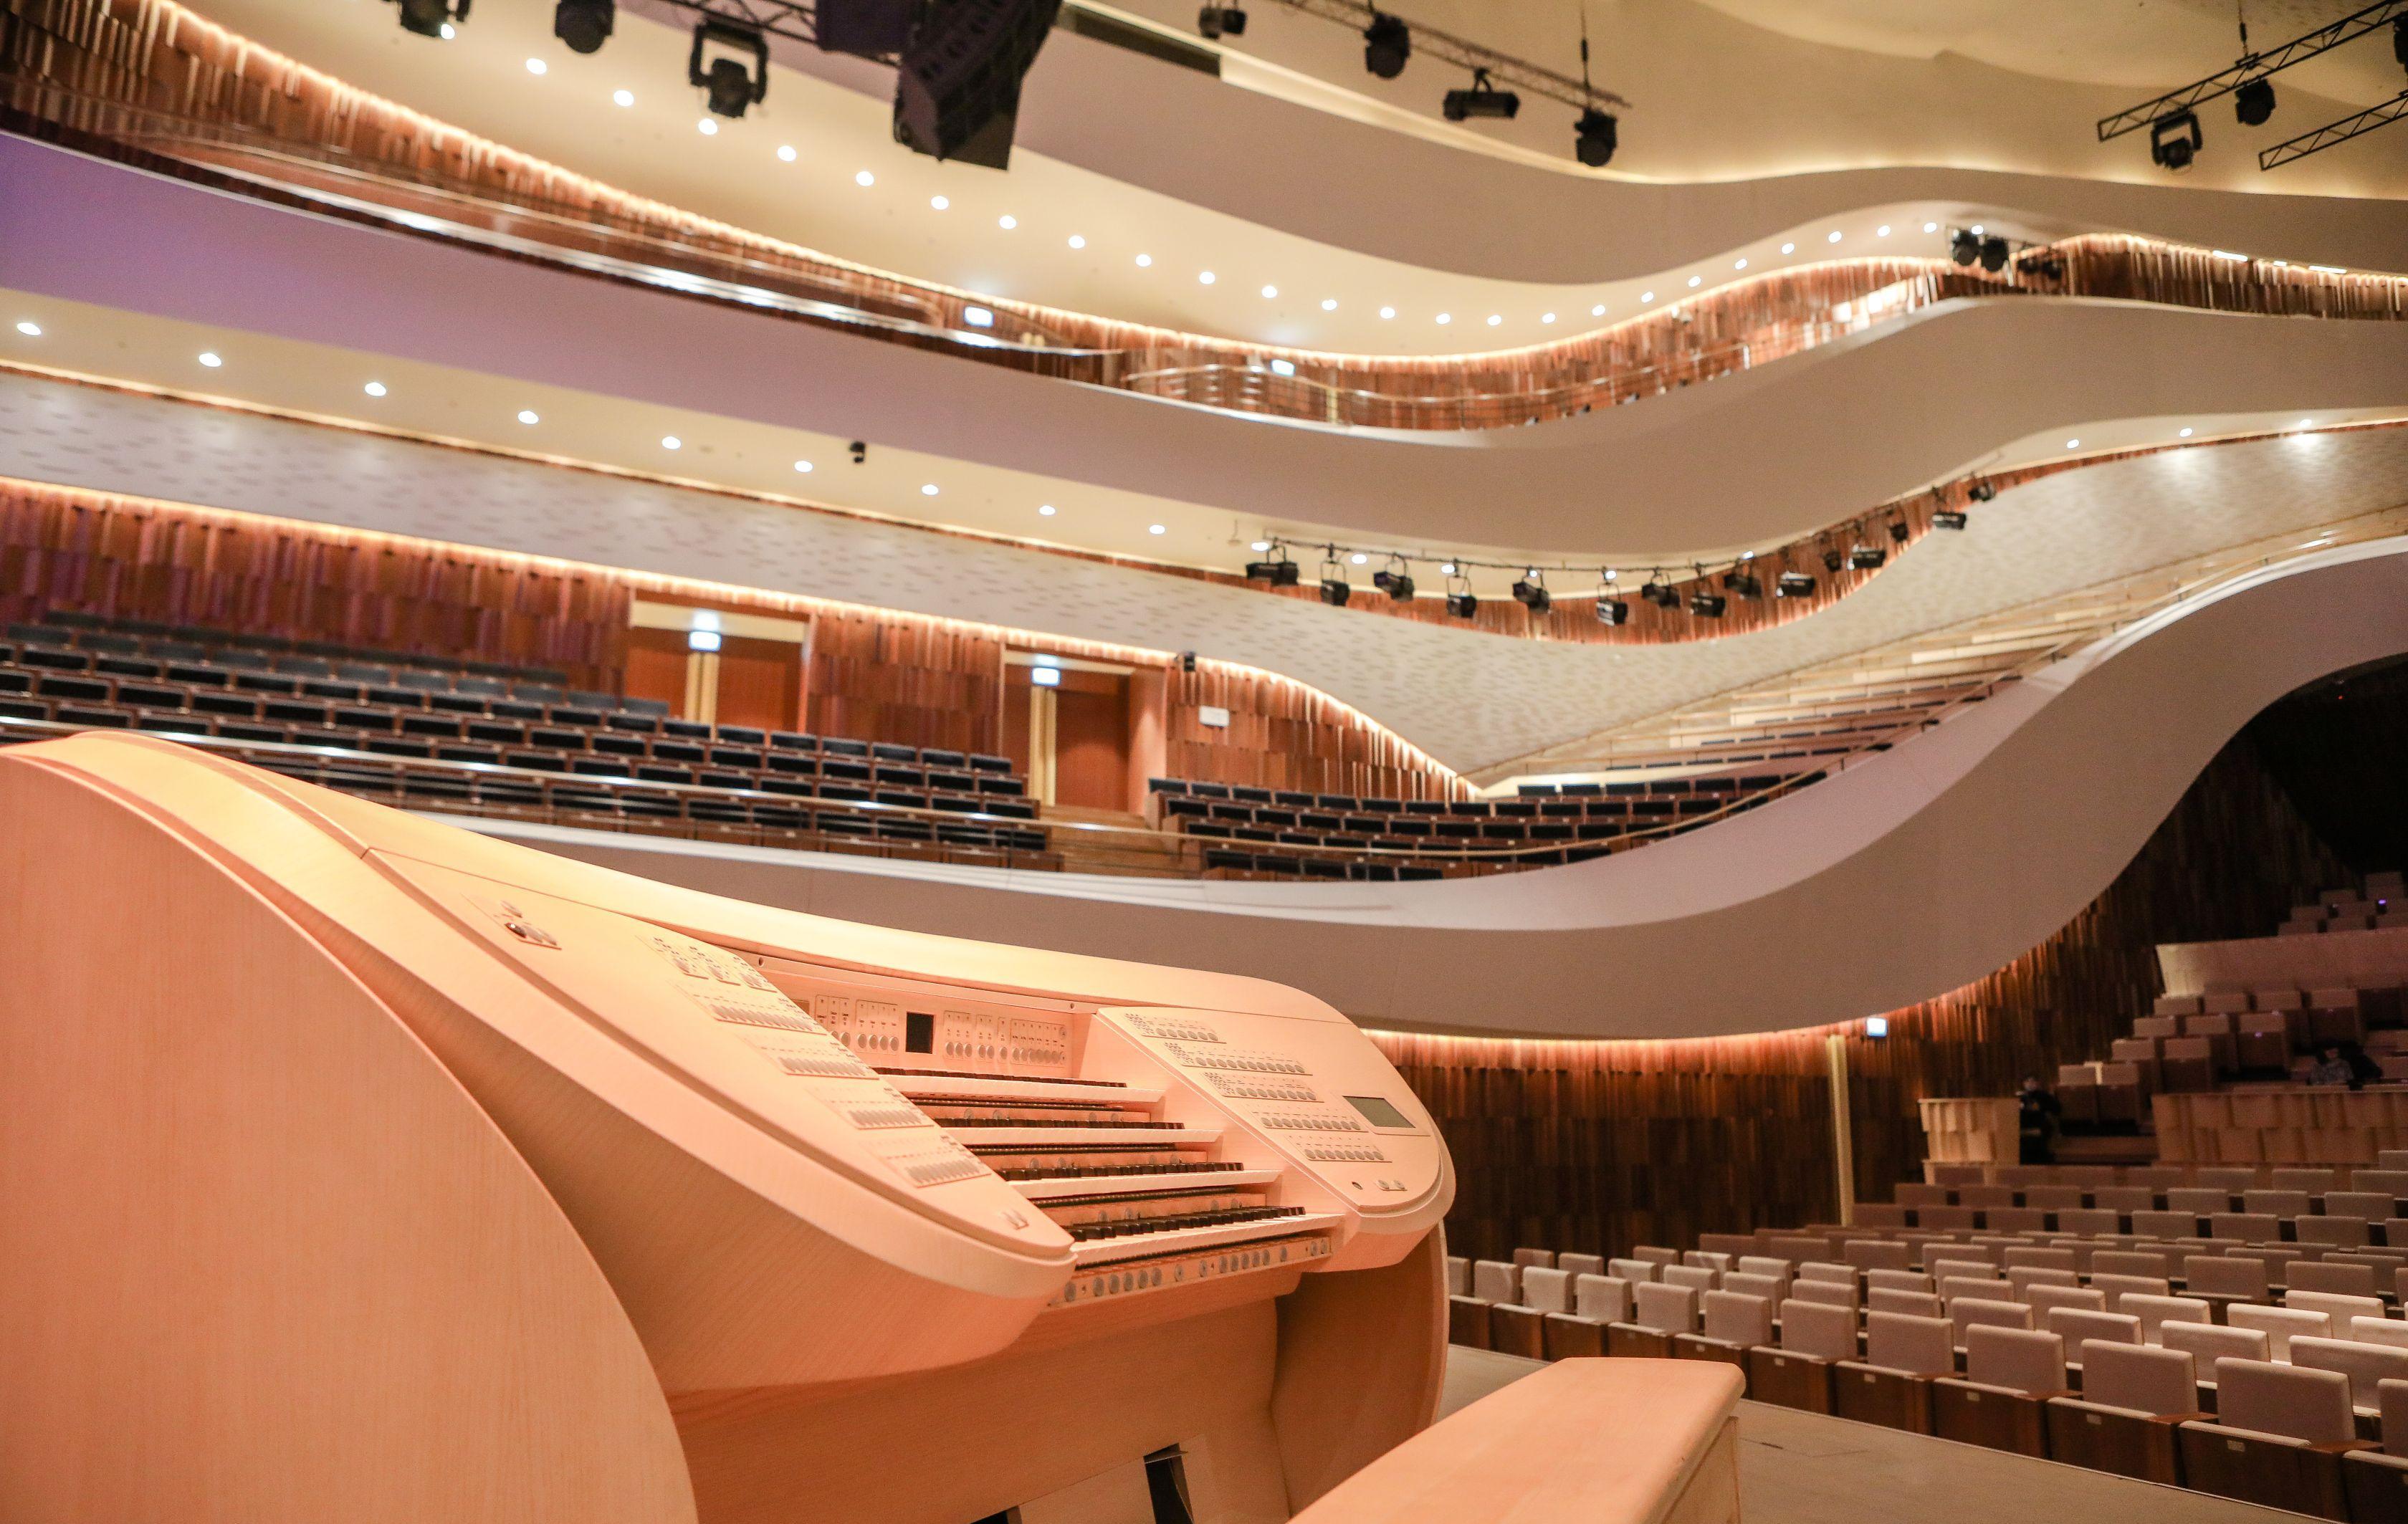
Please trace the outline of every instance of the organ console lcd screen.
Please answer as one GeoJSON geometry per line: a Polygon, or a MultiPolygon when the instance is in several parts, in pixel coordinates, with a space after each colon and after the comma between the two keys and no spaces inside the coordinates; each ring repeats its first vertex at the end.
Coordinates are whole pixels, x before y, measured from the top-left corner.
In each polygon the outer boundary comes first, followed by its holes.
{"type": "Polygon", "coordinates": [[[935,1017],[932,1012],[906,1011],[905,1051],[918,1053],[932,1053],[934,1049],[935,1017]]]}
{"type": "Polygon", "coordinates": [[[1343,1097],[1352,1106],[1375,1127],[1409,1128],[1413,1125],[1408,1117],[1389,1101],[1382,1097],[1351,1095],[1343,1097]]]}

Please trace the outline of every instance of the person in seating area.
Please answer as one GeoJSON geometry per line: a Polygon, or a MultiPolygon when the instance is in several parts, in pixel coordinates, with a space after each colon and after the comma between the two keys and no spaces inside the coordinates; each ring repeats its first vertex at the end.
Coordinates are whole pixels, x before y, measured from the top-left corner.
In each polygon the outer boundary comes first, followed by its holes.
{"type": "Polygon", "coordinates": [[[2321,1049],[2316,1060],[2308,1070],[2305,1081],[2310,1086],[2344,1086],[2355,1089],[2359,1084],[2352,1066],[2338,1044],[2330,1044],[2321,1049]]]}
{"type": "Polygon", "coordinates": [[[2058,1100],[2042,1087],[2038,1076],[2027,1075],[2023,1081],[2019,1096],[2019,1162],[2027,1164],[2045,1164],[2053,1162],[2053,1147],[2061,1108],[2058,1100]]]}

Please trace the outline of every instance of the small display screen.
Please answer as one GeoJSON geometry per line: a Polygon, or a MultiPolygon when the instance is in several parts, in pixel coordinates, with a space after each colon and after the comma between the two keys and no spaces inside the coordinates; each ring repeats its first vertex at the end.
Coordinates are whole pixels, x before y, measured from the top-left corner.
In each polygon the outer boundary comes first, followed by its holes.
{"type": "Polygon", "coordinates": [[[1350,1096],[1343,1098],[1367,1119],[1376,1127],[1408,1128],[1413,1125],[1408,1117],[1386,1099],[1374,1096],[1350,1096]]]}
{"type": "Polygon", "coordinates": [[[933,1049],[935,1017],[931,1013],[909,1011],[906,1016],[905,1050],[915,1053],[932,1053],[933,1049]]]}

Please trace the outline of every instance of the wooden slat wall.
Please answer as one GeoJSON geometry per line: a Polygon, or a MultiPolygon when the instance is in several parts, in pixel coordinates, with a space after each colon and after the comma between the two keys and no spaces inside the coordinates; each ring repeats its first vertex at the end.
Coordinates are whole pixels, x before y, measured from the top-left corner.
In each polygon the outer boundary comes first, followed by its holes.
{"type": "MultiPolygon", "coordinates": [[[[1520,1246],[1618,1253],[1640,1242],[1688,1246],[1698,1233],[1831,1219],[1837,1208],[1822,1031],[1684,1042],[1524,1042],[1384,1033],[1376,1038],[1440,1121],[1456,1162],[1459,1196],[1447,1224],[1452,1253],[1497,1258],[1520,1246]]],[[[1918,1177],[1924,1146],[1915,1105],[1920,1096],[2008,1094],[2028,1072],[2053,1079],[2056,1064],[2100,1058],[2160,990],[2153,949],[2158,942],[2269,933],[2296,899],[2339,880],[2343,864],[2300,819],[2243,738],[2219,754],[2117,880],[2059,933],[1985,980],[1892,1015],[1886,1040],[1849,1035],[1857,1198],[1887,1201],[1895,1181],[1918,1177]]],[[[1880,929],[1869,928],[1859,947],[1833,949],[1833,956],[1880,956],[1880,929]]]]}
{"type": "Polygon", "coordinates": [[[1411,746],[1313,691],[1259,675],[1205,666],[1194,673],[1170,673],[1166,754],[1167,776],[1326,793],[1398,798],[1469,797],[1470,788],[1433,766],[1411,746]],[[1231,717],[1226,730],[1204,727],[1199,713],[1203,706],[1226,708],[1231,717]]]}

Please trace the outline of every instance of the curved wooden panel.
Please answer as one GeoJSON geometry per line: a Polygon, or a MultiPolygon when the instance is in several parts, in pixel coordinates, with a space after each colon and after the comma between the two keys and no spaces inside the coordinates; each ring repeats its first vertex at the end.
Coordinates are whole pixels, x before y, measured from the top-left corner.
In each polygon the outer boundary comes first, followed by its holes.
{"type": "Polygon", "coordinates": [[[0,767],[0,1493],[13,1520],[177,1519],[179,1524],[463,1520],[678,1524],[695,1517],[679,1443],[643,1350],[590,1255],[510,1146],[394,1015],[288,919],[168,831],[85,783],[25,763],[0,767]]]}

